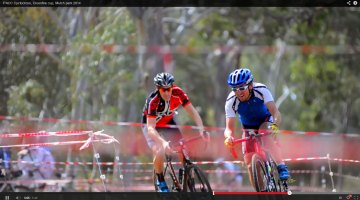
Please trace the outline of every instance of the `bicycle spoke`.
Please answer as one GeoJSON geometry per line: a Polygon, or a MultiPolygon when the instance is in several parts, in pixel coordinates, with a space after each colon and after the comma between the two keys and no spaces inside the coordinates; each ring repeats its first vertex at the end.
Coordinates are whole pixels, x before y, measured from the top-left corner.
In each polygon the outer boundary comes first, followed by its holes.
{"type": "Polygon", "coordinates": [[[288,191],[288,187],[287,182],[286,180],[280,180],[280,178],[279,173],[277,169],[277,165],[273,160],[272,158],[269,159],[273,162],[271,162],[271,168],[272,168],[271,172],[273,185],[274,189],[272,191],[286,192],[288,191]]]}
{"type": "Polygon", "coordinates": [[[188,187],[191,192],[212,192],[212,190],[208,181],[204,174],[199,167],[195,165],[191,165],[187,170],[187,180],[184,187],[188,187]]]}
{"type": "Polygon", "coordinates": [[[252,158],[252,174],[256,190],[256,191],[261,192],[267,191],[269,190],[268,186],[269,182],[270,182],[266,173],[266,170],[265,165],[262,159],[256,154],[254,154],[252,158]]]}
{"type": "Polygon", "coordinates": [[[270,163],[271,167],[271,173],[270,171],[271,179],[272,187],[273,187],[272,191],[277,192],[277,191],[281,192],[282,191],[281,187],[282,189],[280,182],[279,174],[277,168],[277,164],[273,161],[270,163]]]}

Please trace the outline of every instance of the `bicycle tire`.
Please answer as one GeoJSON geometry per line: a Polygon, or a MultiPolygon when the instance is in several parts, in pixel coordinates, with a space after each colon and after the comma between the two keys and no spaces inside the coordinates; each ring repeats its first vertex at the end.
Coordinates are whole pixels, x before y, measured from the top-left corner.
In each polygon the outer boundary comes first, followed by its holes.
{"type": "MultiPolygon", "coordinates": [[[[283,182],[281,181],[279,177],[279,173],[277,169],[277,164],[271,156],[270,157],[270,162],[271,170],[270,175],[271,181],[273,184],[273,189],[269,191],[274,192],[287,192],[287,190],[284,190],[283,182]]],[[[280,195],[276,198],[280,200],[285,200],[286,198],[285,199],[284,195],[280,195]]]]}
{"type": "Polygon", "coordinates": [[[208,181],[208,180],[202,171],[199,167],[193,164],[187,167],[186,166],[185,172],[186,174],[184,178],[184,186],[183,191],[185,192],[189,190],[191,192],[207,192],[212,193],[212,190],[209,182],[208,181]]]}
{"type": "Polygon", "coordinates": [[[254,154],[252,157],[252,164],[251,162],[252,170],[252,174],[256,191],[259,192],[268,192],[268,184],[270,180],[266,173],[266,171],[265,164],[263,160],[258,154],[254,154]]]}
{"type": "Polygon", "coordinates": [[[271,183],[272,181],[274,188],[270,191],[277,192],[282,192],[279,173],[277,169],[277,164],[272,160],[274,159],[270,159],[273,161],[270,162],[271,170],[270,175],[271,173],[271,183]]]}

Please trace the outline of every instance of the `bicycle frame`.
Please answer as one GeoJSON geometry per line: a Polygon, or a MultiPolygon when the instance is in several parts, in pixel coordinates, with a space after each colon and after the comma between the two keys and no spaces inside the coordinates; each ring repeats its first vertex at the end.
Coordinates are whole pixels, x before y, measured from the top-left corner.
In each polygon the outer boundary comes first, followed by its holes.
{"type": "MultiPolygon", "coordinates": [[[[252,141],[250,140],[254,141],[254,153],[253,157],[255,155],[259,156],[262,161],[263,161],[265,169],[265,173],[267,181],[267,185],[266,186],[267,190],[272,191],[277,191],[277,184],[280,190],[282,185],[284,189],[287,192],[288,188],[286,180],[275,180],[274,171],[274,166],[271,165],[274,163],[276,167],[276,163],[272,157],[268,150],[264,149],[262,144],[261,137],[270,135],[273,133],[270,131],[266,131],[268,132],[262,133],[253,134],[247,137],[241,139],[237,139],[232,143],[237,144],[239,144],[243,142],[252,141]]],[[[236,150],[232,147],[231,152],[234,158],[237,158],[236,150]]],[[[255,132],[259,132],[256,129],[255,132]]],[[[254,130],[249,130],[252,131],[254,130]]]]}
{"type": "MultiPolygon", "coordinates": [[[[186,186],[186,184],[184,180],[187,175],[185,171],[183,173],[185,174],[181,175],[179,173],[179,179],[177,176],[171,161],[173,156],[166,154],[166,166],[164,170],[165,175],[168,168],[170,169],[170,174],[171,178],[174,183],[175,188],[171,188],[179,191],[183,191],[186,186]]],[[[201,136],[197,136],[199,137],[194,137],[185,141],[184,139],[180,140],[178,143],[173,146],[171,144],[171,149],[178,149],[173,151],[175,152],[173,153],[180,153],[182,156],[184,160],[182,161],[183,165],[183,169],[187,169],[186,168],[193,164],[186,149],[185,148],[185,144],[197,140],[201,139],[201,136]]]]}
{"type": "MultiPolygon", "coordinates": [[[[164,173],[165,175],[168,169],[170,170],[170,176],[174,184],[174,187],[176,187],[171,189],[175,189],[177,191],[181,191],[186,187],[184,181],[183,182],[184,177],[185,173],[185,170],[183,175],[181,175],[179,173],[179,179],[177,176],[171,161],[172,161],[172,156],[170,155],[166,155],[166,165],[164,171],[164,173]]],[[[187,166],[192,164],[191,160],[190,160],[188,155],[186,151],[182,145],[180,152],[184,158],[183,165],[184,170],[187,166]]]]}
{"type": "MultiPolygon", "coordinates": [[[[168,189],[174,190],[179,192],[182,191],[187,192],[185,191],[197,192],[197,190],[204,192],[212,192],[210,185],[207,179],[202,172],[195,164],[194,165],[190,159],[188,152],[185,147],[186,144],[191,142],[203,138],[200,136],[194,137],[186,140],[182,139],[178,142],[173,145],[170,142],[170,147],[173,151],[175,153],[181,154],[183,159],[182,162],[182,168],[179,169],[179,174],[177,177],[175,170],[171,161],[173,156],[166,154],[166,165],[164,171],[164,176],[168,172],[172,181],[173,185],[168,189]],[[201,186],[198,188],[195,186],[201,186]]],[[[154,184],[156,176],[154,173],[154,184]]],[[[157,189],[156,183],[155,188],[157,189]]]]}

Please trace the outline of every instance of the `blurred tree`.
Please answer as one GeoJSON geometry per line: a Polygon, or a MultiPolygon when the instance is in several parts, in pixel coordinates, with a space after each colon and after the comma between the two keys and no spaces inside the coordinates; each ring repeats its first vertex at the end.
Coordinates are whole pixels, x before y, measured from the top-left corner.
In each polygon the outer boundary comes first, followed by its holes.
{"type": "MultiPolygon", "coordinates": [[[[60,116],[65,114],[68,103],[68,100],[56,91],[61,91],[65,84],[69,79],[68,74],[59,67],[60,60],[56,54],[50,52],[37,54],[27,51],[11,52],[13,51],[6,51],[1,53],[0,59],[1,67],[1,80],[0,85],[1,101],[0,114],[5,115],[35,116],[60,116]],[[30,113],[20,108],[24,106],[19,102],[30,96],[20,96],[16,95],[16,99],[10,99],[12,108],[8,109],[7,103],[12,91],[9,87],[20,85],[27,85],[26,87],[32,90],[37,90],[38,85],[43,93],[42,100],[34,102],[27,101],[34,106],[30,113]],[[61,78],[65,82],[54,82],[54,80],[61,78]],[[39,84],[27,84],[31,80],[39,84]]],[[[41,8],[1,8],[0,16],[3,20],[0,23],[0,42],[3,44],[35,44],[52,43],[56,44],[62,42],[61,32],[53,22],[49,18],[45,9],[41,8]]],[[[30,97],[39,98],[34,96],[31,92],[30,97]]]]}
{"type": "MultiPolygon", "coordinates": [[[[207,125],[224,126],[224,103],[229,90],[225,81],[229,72],[240,66],[248,67],[253,70],[256,81],[262,82],[268,85],[284,115],[284,128],[306,130],[347,131],[355,131],[359,130],[358,116],[359,100],[355,93],[358,89],[359,70],[356,66],[359,40],[358,10],[352,8],[187,8],[132,8],[2,8],[0,15],[4,20],[0,23],[0,40],[2,44],[58,44],[64,48],[59,52],[35,53],[28,51],[3,51],[0,58],[1,70],[0,97],[3,103],[0,108],[1,114],[41,116],[48,117],[101,120],[139,121],[145,97],[153,88],[152,77],[158,72],[166,70],[174,73],[177,83],[186,90],[207,125]],[[104,44],[129,46],[129,53],[113,54],[97,47],[104,44]],[[28,91],[44,91],[41,101],[31,101],[27,92],[20,95],[12,95],[26,86],[28,91]],[[165,45],[174,46],[178,45],[188,47],[184,52],[172,55],[168,52],[155,48],[165,45]],[[25,101],[27,105],[32,105],[31,114],[24,110],[25,101]],[[342,45],[351,49],[339,49],[342,45]],[[171,66],[163,65],[170,60],[171,66]],[[328,45],[331,49],[320,49],[328,45]],[[148,51],[142,51],[143,47],[147,47],[148,51]],[[330,98],[335,95],[343,98],[330,98]],[[344,51],[353,53],[344,55],[344,51]],[[316,44],[320,47],[314,51],[316,44]],[[307,88],[318,88],[312,91],[307,88]],[[130,49],[138,49],[139,53],[130,49]],[[274,48],[262,48],[269,46],[274,48]]],[[[183,118],[184,123],[191,123],[191,119],[183,118]]]]}

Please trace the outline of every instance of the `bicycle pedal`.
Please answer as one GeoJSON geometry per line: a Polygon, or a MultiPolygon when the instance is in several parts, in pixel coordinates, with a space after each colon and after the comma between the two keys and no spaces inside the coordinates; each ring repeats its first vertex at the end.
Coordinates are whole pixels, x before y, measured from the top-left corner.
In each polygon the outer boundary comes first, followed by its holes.
{"type": "Polygon", "coordinates": [[[289,179],[285,181],[288,183],[295,183],[297,181],[295,179],[289,178],[289,179]]]}

